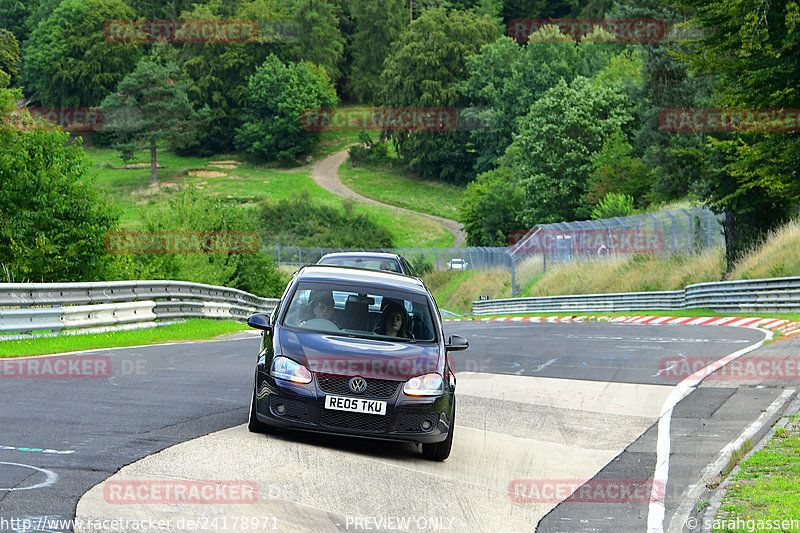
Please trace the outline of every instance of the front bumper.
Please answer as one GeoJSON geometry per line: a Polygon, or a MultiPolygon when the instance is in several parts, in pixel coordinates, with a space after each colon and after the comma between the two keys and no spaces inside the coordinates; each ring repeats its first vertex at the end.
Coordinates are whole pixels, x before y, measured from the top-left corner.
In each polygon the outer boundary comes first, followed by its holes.
{"type": "MultiPolygon", "coordinates": [[[[256,389],[256,413],[259,421],[274,427],[376,439],[425,443],[435,443],[445,440],[451,428],[453,391],[434,397],[413,397],[402,393],[402,382],[397,382],[396,390],[390,395],[385,385],[380,396],[360,395],[341,391],[329,381],[322,389],[320,376],[315,374],[311,384],[298,384],[261,375],[256,389]],[[387,402],[385,415],[368,414],[333,410],[324,408],[325,397],[330,394],[355,398],[368,398],[387,402]]],[[[340,376],[344,381],[350,377],[340,376]]]]}

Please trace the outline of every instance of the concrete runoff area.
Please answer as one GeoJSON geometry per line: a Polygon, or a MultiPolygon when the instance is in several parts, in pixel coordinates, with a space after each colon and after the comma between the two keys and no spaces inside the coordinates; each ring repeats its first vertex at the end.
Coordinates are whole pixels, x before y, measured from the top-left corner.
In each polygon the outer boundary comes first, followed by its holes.
{"type": "Polygon", "coordinates": [[[589,480],[655,423],[671,387],[662,385],[596,382],[495,374],[458,373],[456,430],[451,458],[442,463],[423,460],[418,447],[410,444],[369,441],[292,432],[266,436],[249,433],[245,426],[238,426],[179,444],[133,463],[86,493],[77,506],[76,521],[113,517],[125,520],[171,519],[174,529],[190,520],[216,519],[217,529],[240,530],[243,520],[275,520],[259,523],[259,529],[282,531],[323,531],[372,530],[530,531],[559,501],[515,503],[509,492],[514,480],[589,480]],[[107,484],[137,480],[156,483],[160,480],[206,481],[235,480],[254,482],[259,487],[256,503],[176,504],[129,503],[109,501],[107,484]]]}

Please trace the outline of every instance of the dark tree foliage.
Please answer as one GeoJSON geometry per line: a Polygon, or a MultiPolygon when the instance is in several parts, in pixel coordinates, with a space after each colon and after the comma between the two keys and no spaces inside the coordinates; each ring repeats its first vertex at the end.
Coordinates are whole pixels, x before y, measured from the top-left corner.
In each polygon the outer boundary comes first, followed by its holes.
{"type": "Polygon", "coordinates": [[[350,45],[352,59],[347,88],[349,94],[358,102],[367,103],[377,102],[380,87],[379,78],[390,46],[402,32],[408,31],[408,15],[401,0],[353,0],[350,7],[355,30],[350,45]]]}
{"type": "Polygon", "coordinates": [[[105,235],[116,227],[118,215],[110,204],[91,188],[89,174],[90,162],[78,141],[69,142],[67,134],[51,127],[33,123],[24,111],[15,121],[9,121],[8,114],[14,107],[14,101],[22,96],[19,92],[0,88],[0,216],[0,270],[5,281],[26,282],[99,281],[108,275],[109,257],[105,250],[105,235]]]}
{"type": "Polygon", "coordinates": [[[30,13],[30,6],[20,0],[0,0],[0,29],[5,29],[13,33],[18,39],[23,40],[27,39],[28,32],[26,20],[30,13]]]}
{"type": "MultiPolygon", "coordinates": [[[[497,32],[493,19],[468,12],[452,11],[438,8],[425,11],[413,24],[413,31],[403,34],[393,44],[380,80],[383,87],[381,103],[390,107],[451,108],[458,109],[468,102],[460,91],[460,85],[467,77],[466,59],[477,52],[481,46],[495,40],[497,32]]],[[[402,161],[414,171],[425,177],[448,181],[463,182],[473,177],[474,152],[469,147],[469,131],[415,131],[410,134],[402,130],[391,133],[402,161]]]]}
{"type": "Polygon", "coordinates": [[[343,59],[345,40],[339,27],[339,18],[337,14],[337,5],[330,0],[293,0],[291,11],[292,22],[296,25],[297,36],[288,43],[288,58],[293,61],[300,62],[306,61],[324,68],[328,76],[335,84],[343,74],[340,69],[343,59]]]}
{"type": "MultiPolygon", "coordinates": [[[[715,73],[717,81],[710,105],[723,108],[768,109],[800,109],[800,9],[796,2],[787,0],[764,2],[760,0],[717,1],[683,0],[680,5],[693,11],[693,24],[703,32],[701,37],[687,44],[687,50],[679,52],[678,57],[688,62],[698,72],[715,73]]],[[[711,134],[707,144],[697,152],[706,170],[695,189],[713,208],[726,213],[725,231],[729,266],[769,230],[792,215],[800,198],[800,181],[796,172],[800,165],[800,140],[796,132],[739,131],[726,134],[711,134]]]]}
{"type": "Polygon", "coordinates": [[[468,235],[467,244],[471,246],[508,246],[509,236],[522,227],[521,215],[525,204],[525,192],[513,178],[510,167],[502,167],[478,175],[476,179],[468,185],[460,208],[459,219],[468,235]]]}
{"type": "Polygon", "coordinates": [[[110,92],[123,77],[133,70],[140,56],[138,44],[109,42],[104,36],[104,25],[109,20],[134,18],[134,12],[121,0],[64,0],[48,17],[38,24],[24,47],[23,73],[26,91],[33,92],[43,106],[74,107],[88,107],[96,105],[110,92]]]}

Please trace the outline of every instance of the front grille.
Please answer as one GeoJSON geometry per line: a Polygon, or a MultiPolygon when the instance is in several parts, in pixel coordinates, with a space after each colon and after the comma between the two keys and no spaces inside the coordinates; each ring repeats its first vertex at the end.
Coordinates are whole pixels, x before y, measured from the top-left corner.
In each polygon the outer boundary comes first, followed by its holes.
{"type": "Polygon", "coordinates": [[[432,431],[436,428],[439,417],[438,413],[410,413],[402,416],[397,426],[396,431],[399,432],[420,432],[422,433],[427,432],[421,429],[421,423],[425,420],[429,420],[432,424],[432,428],[426,431],[432,431]]]}
{"type": "Polygon", "coordinates": [[[374,432],[384,432],[387,430],[389,418],[387,415],[375,415],[322,409],[319,414],[320,422],[324,426],[374,432]]]}
{"type": "Polygon", "coordinates": [[[282,398],[274,396],[270,396],[270,410],[273,415],[292,420],[303,422],[310,422],[310,419],[308,407],[306,403],[298,400],[282,398]],[[279,415],[275,410],[275,406],[278,404],[284,404],[287,408],[285,414],[279,415]]]}
{"type": "MultiPolygon", "coordinates": [[[[348,383],[352,376],[343,376],[319,373],[317,376],[317,381],[321,390],[327,393],[333,394],[350,395],[356,394],[349,389],[348,383]]],[[[358,396],[374,398],[389,398],[393,397],[399,385],[404,382],[399,381],[376,379],[366,379],[367,387],[365,391],[358,396]]]]}

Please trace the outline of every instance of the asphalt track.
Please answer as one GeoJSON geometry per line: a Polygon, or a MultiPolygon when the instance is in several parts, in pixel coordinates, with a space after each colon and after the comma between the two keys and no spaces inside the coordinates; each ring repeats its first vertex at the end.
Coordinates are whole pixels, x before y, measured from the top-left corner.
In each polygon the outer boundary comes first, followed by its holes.
{"type": "MultiPolygon", "coordinates": [[[[0,531],[70,531],[55,520],[77,518],[108,517],[131,518],[204,516],[206,520],[260,515],[274,518],[267,529],[286,531],[431,530],[472,531],[614,531],[647,531],[649,502],[580,501],[542,498],[541,489],[563,482],[617,487],[621,481],[652,479],[657,457],[658,421],[663,403],[683,376],[666,375],[664,362],[682,358],[726,356],[763,340],[764,332],[744,328],[583,323],[447,323],[446,330],[469,338],[471,349],[456,354],[458,413],[453,455],[444,463],[423,462],[414,446],[286,433],[268,437],[250,434],[240,425],[245,423],[258,338],[97,351],[112,371],[76,379],[26,379],[5,374],[0,379],[0,531]],[[110,505],[103,492],[104,480],[111,479],[252,480],[260,487],[258,505],[219,507],[110,505]]],[[[664,531],[668,530],[702,471],[793,383],[719,380],[705,383],[675,406],[669,435],[672,445],[666,489],[664,531]]]]}

